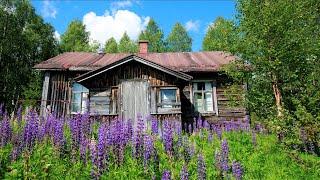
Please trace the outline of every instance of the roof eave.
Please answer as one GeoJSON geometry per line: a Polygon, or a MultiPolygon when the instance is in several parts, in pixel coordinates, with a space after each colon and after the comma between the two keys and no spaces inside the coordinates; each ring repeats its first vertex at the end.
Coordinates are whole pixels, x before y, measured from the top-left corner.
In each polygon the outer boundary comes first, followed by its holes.
{"type": "Polygon", "coordinates": [[[154,68],[169,74],[177,77],[186,81],[190,81],[193,77],[189,75],[182,72],[172,70],[163,66],[145,59],[140,57],[136,55],[129,55],[121,60],[100,68],[88,72],[73,79],[77,82],[81,82],[91,78],[105,72],[110,70],[121,65],[133,60],[137,61],[148,66],[150,66],[154,68]]]}

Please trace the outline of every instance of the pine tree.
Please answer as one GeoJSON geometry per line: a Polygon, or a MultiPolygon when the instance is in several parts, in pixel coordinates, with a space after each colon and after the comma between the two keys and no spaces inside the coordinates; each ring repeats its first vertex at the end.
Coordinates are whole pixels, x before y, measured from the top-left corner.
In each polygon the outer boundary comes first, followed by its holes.
{"type": "Polygon", "coordinates": [[[139,40],[148,40],[149,42],[148,47],[148,51],[151,52],[163,52],[166,50],[165,47],[165,43],[163,39],[163,34],[162,30],[158,27],[157,23],[152,19],[151,18],[145,30],[141,32],[141,33],[139,36],[139,40]]]}
{"type": "Polygon", "coordinates": [[[137,52],[137,46],[135,42],[133,42],[127,34],[126,32],[125,32],[120,40],[118,48],[118,51],[122,53],[133,53],[137,52]]]}
{"type": "Polygon", "coordinates": [[[118,45],[116,41],[113,37],[112,37],[108,39],[105,44],[104,52],[107,53],[117,53],[118,51],[118,45]]]}
{"type": "Polygon", "coordinates": [[[176,23],[173,28],[171,32],[167,38],[166,43],[167,41],[167,45],[168,51],[175,52],[187,52],[191,51],[192,44],[192,40],[190,36],[188,34],[186,30],[180,23],[176,23]]]}

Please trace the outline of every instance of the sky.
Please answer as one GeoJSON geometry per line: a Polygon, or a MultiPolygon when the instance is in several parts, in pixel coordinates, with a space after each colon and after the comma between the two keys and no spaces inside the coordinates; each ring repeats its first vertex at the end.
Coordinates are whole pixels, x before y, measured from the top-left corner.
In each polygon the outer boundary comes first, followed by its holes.
{"type": "Polygon", "coordinates": [[[32,3],[36,10],[37,14],[41,15],[45,21],[51,24],[55,29],[55,36],[59,39],[61,35],[65,32],[70,22],[75,19],[81,20],[86,26],[86,30],[90,32],[90,41],[95,40],[103,44],[112,36],[118,41],[126,31],[131,39],[136,40],[139,34],[146,26],[150,18],[153,18],[164,33],[164,36],[167,37],[175,23],[180,22],[186,29],[193,40],[192,51],[200,51],[202,46],[202,42],[208,27],[219,16],[229,19],[234,19],[236,13],[235,6],[235,2],[231,0],[198,0],[177,0],[173,1],[165,0],[147,0],[149,1],[137,0],[105,1],[99,0],[63,0],[47,1],[33,0],[32,3]]]}

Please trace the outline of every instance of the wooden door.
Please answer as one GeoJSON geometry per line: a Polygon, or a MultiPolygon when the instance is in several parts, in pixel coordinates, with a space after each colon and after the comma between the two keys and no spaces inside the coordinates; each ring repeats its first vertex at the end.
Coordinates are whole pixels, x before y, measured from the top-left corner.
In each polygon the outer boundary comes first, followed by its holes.
{"type": "Polygon", "coordinates": [[[143,118],[149,115],[150,114],[150,110],[149,105],[150,107],[149,98],[149,84],[147,81],[139,80],[126,80],[121,83],[121,100],[120,104],[122,115],[123,120],[131,119],[135,122],[137,116],[140,112],[143,118]]]}

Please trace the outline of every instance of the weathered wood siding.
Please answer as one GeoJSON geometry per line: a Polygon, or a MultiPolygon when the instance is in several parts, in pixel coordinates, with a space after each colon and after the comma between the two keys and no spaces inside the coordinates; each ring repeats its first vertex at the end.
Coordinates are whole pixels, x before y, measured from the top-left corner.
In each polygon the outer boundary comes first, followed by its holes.
{"type": "MultiPolygon", "coordinates": [[[[143,81],[127,80],[121,83],[121,103],[120,101],[121,109],[121,117],[124,119],[132,119],[132,120],[136,119],[138,114],[139,114],[143,117],[147,117],[150,113],[149,94],[149,85],[147,81],[143,81]]],[[[136,121],[132,121],[134,122],[134,127],[136,127],[136,121]]]]}
{"type": "MultiPolygon", "coordinates": [[[[192,82],[186,82],[163,72],[142,64],[132,63],[128,63],[109,71],[96,76],[89,80],[81,83],[88,88],[89,88],[91,95],[96,93],[105,92],[109,98],[107,102],[108,106],[110,107],[109,112],[105,112],[107,116],[99,117],[105,120],[110,120],[121,115],[120,96],[121,92],[121,82],[124,80],[141,80],[149,82],[149,101],[150,107],[149,111],[151,114],[159,119],[181,119],[185,122],[192,122],[194,117],[200,115],[195,112],[192,98],[192,82]],[[159,102],[159,96],[160,88],[169,87],[176,88],[177,99],[176,108],[172,108],[169,112],[162,112],[159,102]]],[[[204,118],[211,121],[216,121],[222,119],[233,119],[238,118],[243,119],[246,114],[245,108],[241,106],[230,106],[230,97],[235,100],[242,95],[240,89],[244,89],[244,86],[238,86],[238,93],[231,93],[228,89],[231,81],[224,75],[216,73],[188,73],[195,78],[192,80],[211,80],[215,82],[216,94],[217,99],[215,108],[218,112],[218,117],[216,113],[206,114],[199,114],[204,118]]],[[[85,72],[51,71],[50,76],[47,99],[46,105],[50,107],[52,111],[56,113],[60,116],[66,116],[70,115],[70,105],[72,93],[72,79],[85,72]]],[[[133,91],[132,93],[133,97],[135,95],[133,91]]]]}
{"type": "MultiPolygon", "coordinates": [[[[180,87],[187,83],[171,75],[169,75],[159,70],[153,68],[146,65],[134,62],[130,62],[126,64],[118,67],[109,71],[105,72],[90,79],[81,83],[91,91],[104,91],[111,87],[112,89],[110,100],[112,105],[111,115],[121,115],[121,103],[118,101],[121,100],[121,82],[128,80],[138,80],[147,81],[150,87],[148,91],[149,95],[149,112],[153,115],[157,117],[162,119],[169,118],[175,118],[181,119],[181,110],[180,91],[180,87]],[[174,107],[166,110],[162,109],[159,103],[159,95],[160,89],[165,87],[172,87],[177,89],[177,102],[174,107]]],[[[132,96],[134,95],[134,91],[130,91],[132,96]]]]}
{"type": "Polygon", "coordinates": [[[70,115],[70,107],[72,92],[72,86],[71,81],[73,80],[71,79],[84,72],[71,72],[73,73],[68,72],[52,71],[50,73],[48,90],[47,93],[46,103],[46,107],[45,109],[41,109],[41,111],[47,111],[55,113],[59,116],[65,117],[66,116],[70,115]]]}

